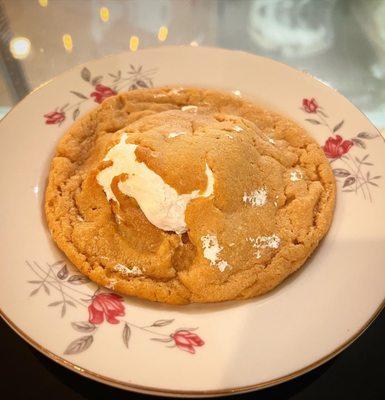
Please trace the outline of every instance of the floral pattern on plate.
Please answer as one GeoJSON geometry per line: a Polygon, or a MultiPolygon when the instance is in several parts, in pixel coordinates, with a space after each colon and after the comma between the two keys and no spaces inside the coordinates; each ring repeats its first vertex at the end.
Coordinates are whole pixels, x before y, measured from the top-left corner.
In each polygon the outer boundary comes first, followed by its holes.
{"type": "Polygon", "coordinates": [[[115,95],[122,90],[131,90],[143,88],[153,87],[153,75],[156,73],[157,69],[144,70],[142,65],[136,67],[130,64],[128,70],[123,73],[121,69],[113,73],[110,72],[105,75],[99,75],[93,76],[91,72],[87,67],[83,67],[80,73],[81,78],[86,82],[90,84],[92,92],[88,93],[79,91],[71,90],[70,93],[78,98],[78,101],[69,102],[45,114],[44,113],[45,123],[49,125],[55,125],[60,126],[66,119],[70,113],[74,122],[78,118],[82,104],[87,101],[92,100],[99,104],[107,98],[115,95]]]}
{"type": "Polygon", "coordinates": [[[69,343],[63,354],[76,355],[89,349],[94,342],[94,336],[99,330],[104,329],[110,324],[114,325],[122,324],[121,337],[124,345],[128,350],[134,332],[145,334],[153,341],[166,344],[170,348],[177,348],[194,355],[197,347],[202,347],[206,342],[196,333],[197,327],[190,328],[180,327],[166,332],[163,328],[174,323],[175,319],[160,319],[145,325],[139,325],[124,318],[126,314],[126,305],[123,296],[107,291],[100,287],[81,286],[91,282],[87,277],[70,270],[64,261],[59,261],[52,264],[46,263],[45,267],[34,261],[26,261],[27,265],[37,278],[27,282],[34,285],[34,289],[30,292],[30,296],[36,296],[41,290],[48,296],[54,293],[58,295],[58,299],[48,304],[49,307],[59,307],[61,318],[65,317],[68,308],[76,308],[80,307],[85,309],[86,318],[81,321],[71,322],[72,328],[83,335],[69,343]]]}
{"type": "Polygon", "coordinates": [[[370,154],[368,153],[360,156],[351,154],[351,149],[357,155],[357,149],[366,150],[368,140],[379,138],[378,133],[360,132],[355,136],[347,139],[336,133],[343,127],[344,123],[343,119],[335,125],[331,125],[329,116],[315,98],[304,98],[302,101],[302,110],[308,114],[315,114],[310,118],[304,120],[314,125],[318,125],[326,129],[328,133],[333,135],[328,137],[322,147],[326,156],[330,159],[330,163],[338,163],[338,168],[333,168],[333,172],[338,181],[342,182],[342,192],[352,192],[362,195],[364,199],[373,202],[372,189],[379,186],[377,182],[382,176],[373,174],[370,168],[375,166],[369,159],[370,154]]]}

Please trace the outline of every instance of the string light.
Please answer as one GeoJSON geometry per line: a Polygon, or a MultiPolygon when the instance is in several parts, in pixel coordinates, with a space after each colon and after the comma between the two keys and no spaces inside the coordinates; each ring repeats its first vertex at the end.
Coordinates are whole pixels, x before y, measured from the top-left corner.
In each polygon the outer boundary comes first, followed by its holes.
{"type": "Polygon", "coordinates": [[[101,7],[99,12],[100,16],[100,19],[104,22],[108,22],[110,17],[109,13],[109,9],[106,7],[101,7]]]}
{"type": "Polygon", "coordinates": [[[168,28],[166,26],[162,26],[159,28],[158,35],[158,40],[162,42],[163,42],[167,39],[168,33],[168,28]]]}
{"type": "Polygon", "coordinates": [[[139,38],[136,36],[131,36],[130,41],[130,50],[134,52],[138,49],[139,43],[139,38]]]}
{"type": "Polygon", "coordinates": [[[66,51],[70,53],[71,52],[72,52],[73,47],[73,43],[72,36],[69,34],[64,34],[62,37],[63,45],[66,51]]]}
{"type": "Polygon", "coordinates": [[[15,59],[24,59],[29,55],[31,47],[31,43],[29,39],[25,37],[16,37],[11,40],[9,45],[10,51],[15,59]]]}

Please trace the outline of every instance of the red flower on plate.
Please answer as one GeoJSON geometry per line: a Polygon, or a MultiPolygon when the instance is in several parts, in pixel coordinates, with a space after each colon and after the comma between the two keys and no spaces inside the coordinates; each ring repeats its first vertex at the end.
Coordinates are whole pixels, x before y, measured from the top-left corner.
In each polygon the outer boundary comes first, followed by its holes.
{"type": "Polygon", "coordinates": [[[46,118],[45,124],[61,124],[65,119],[65,112],[53,111],[44,115],[44,118],[46,118]]]}
{"type": "Polygon", "coordinates": [[[328,158],[332,158],[334,159],[339,158],[343,155],[347,153],[353,145],[354,143],[350,140],[343,140],[343,139],[340,135],[336,135],[336,137],[329,137],[322,148],[323,148],[325,154],[328,158]]]}
{"type": "Polygon", "coordinates": [[[99,103],[99,104],[103,102],[106,98],[113,96],[117,94],[117,92],[109,87],[105,86],[101,84],[97,84],[95,87],[95,91],[90,94],[91,97],[94,97],[95,102],[99,103]]]}
{"type": "Polygon", "coordinates": [[[92,303],[88,306],[89,316],[89,322],[93,324],[99,324],[103,323],[105,317],[110,324],[118,324],[119,320],[115,318],[118,316],[124,316],[125,314],[123,302],[123,298],[117,294],[111,293],[102,293],[97,295],[92,299],[92,303]]]}
{"type": "Polygon", "coordinates": [[[315,99],[314,98],[308,99],[304,98],[302,102],[303,107],[306,112],[309,113],[316,113],[319,106],[315,99]]]}
{"type": "Polygon", "coordinates": [[[193,354],[195,353],[195,348],[193,348],[197,346],[199,347],[204,345],[205,343],[198,335],[190,331],[186,330],[178,330],[180,331],[176,331],[173,335],[172,333],[171,336],[174,340],[176,346],[182,350],[186,351],[193,354]]]}

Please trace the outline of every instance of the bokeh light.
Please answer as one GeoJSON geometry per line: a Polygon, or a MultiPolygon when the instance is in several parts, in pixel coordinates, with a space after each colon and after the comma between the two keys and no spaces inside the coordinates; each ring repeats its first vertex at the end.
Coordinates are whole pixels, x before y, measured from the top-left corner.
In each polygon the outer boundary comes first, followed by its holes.
{"type": "Polygon", "coordinates": [[[100,18],[103,22],[108,22],[110,17],[109,9],[106,7],[101,7],[99,12],[100,18]]]}
{"type": "Polygon", "coordinates": [[[24,59],[29,55],[31,48],[31,43],[29,39],[25,37],[16,37],[11,40],[9,45],[10,51],[15,59],[24,59]]]}
{"type": "Polygon", "coordinates": [[[159,28],[158,35],[158,40],[162,42],[163,42],[167,39],[168,33],[168,28],[166,26],[162,26],[159,28]]]}
{"type": "Polygon", "coordinates": [[[62,37],[63,45],[66,51],[70,53],[71,52],[72,52],[73,47],[73,43],[72,36],[69,34],[64,34],[62,37]]]}
{"type": "Polygon", "coordinates": [[[139,43],[139,38],[136,36],[131,36],[130,41],[130,50],[134,52],[138,49],[139,43]]]}

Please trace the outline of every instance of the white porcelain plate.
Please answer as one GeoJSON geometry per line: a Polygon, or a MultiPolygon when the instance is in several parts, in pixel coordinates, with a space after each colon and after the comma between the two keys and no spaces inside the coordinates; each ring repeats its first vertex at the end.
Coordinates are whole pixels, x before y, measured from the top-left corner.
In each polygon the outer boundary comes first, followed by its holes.
{"type": "Polygon", "coordinates": [[[118,387],[141,392],[182,396],[208,396],[253,390],[288,380],[326,361],[351,343],[369,324],[384,305],[385,289],[385,144],[375,127],[344,97],[307,74],[271,60],[244,53],[210,48],[166,47],[116,55],[79,66],[54,79],[28,96],[11,111],[0,124],[0,195],[0,305],[2,316],[18,334],[47,356],[81,374],[118,387]],[[107,97],[119,91],[166,84],[208,87],[231,91],[287,115],[304,127],[321,143],[332,164],[338,183],[336,212],[330,233],[304,268],[267,295],[248,301],[172,307],[130,298],[121,298],[99,289],[79,273],[54,245],[47,229],[42,210],[48,168],[56,143],[72,122],[107,97]]]}

